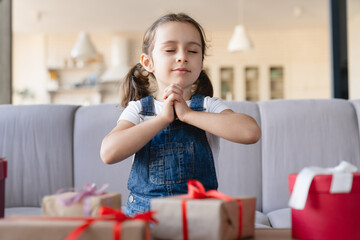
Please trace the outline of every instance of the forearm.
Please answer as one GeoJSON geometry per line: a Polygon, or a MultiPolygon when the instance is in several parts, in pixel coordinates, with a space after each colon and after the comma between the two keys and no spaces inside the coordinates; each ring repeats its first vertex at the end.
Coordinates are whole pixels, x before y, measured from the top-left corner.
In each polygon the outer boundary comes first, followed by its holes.
{"type": "Polygon", "coordinates": [[[159,117],[156,117],[137,125],[134,125],[130,127],[124,129],[116,128],[105,137],[102,143],[101,150],[101,157],[104,162],[108,164],[111,164],[119,162],[125,159],[135,153],[148,143],[155,135],[168,125],[168,123],[159,117]]]}
{"type": "Polygon", "coordinates": [[[228,140],[239,143],[247,144],[251,144],[256,142],[259,140],[261,133],[260,129],[255,120],[251,117],[245,114],[235,113],[230,110],[226,110],[222,113],[212,113],[204,112],[190,111],[185,115],[183,121],[187,123],[202,129],[208,132],[228,140]]]}

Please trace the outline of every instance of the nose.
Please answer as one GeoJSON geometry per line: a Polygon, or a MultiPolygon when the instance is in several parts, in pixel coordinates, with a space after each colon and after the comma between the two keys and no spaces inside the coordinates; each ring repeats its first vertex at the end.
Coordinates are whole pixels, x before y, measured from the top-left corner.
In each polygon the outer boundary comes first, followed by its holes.
{"type": "Polygon", "coordinates": [[[188,60],[187,61],[187,56],[185,51],[179,51],[177,55],[176,62],[181,62],[179,63],[183,62],[187,62],[188,60]]]}

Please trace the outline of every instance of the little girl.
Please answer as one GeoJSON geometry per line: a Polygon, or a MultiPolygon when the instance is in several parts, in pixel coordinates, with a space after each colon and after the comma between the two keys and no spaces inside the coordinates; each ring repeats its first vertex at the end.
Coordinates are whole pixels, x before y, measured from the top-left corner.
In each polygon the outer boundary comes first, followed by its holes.
{"type": "Polygon", "coordinates": [[[239,143],[250,144],[257,142],[260,137],[260,130],[255,120],[247,115],[233,112],[219,98],[212,98],[213,90],[210,80],[202,69],[206,46],[203,29],[195,20],[184,14],[167,14],[153,23],[144,35],[142,51],[140,62],[131,69],[123,82],[122,89],[122,104],[125,108],[120,117],[117,126],[104,138],[101,148],[101,158],[107,164],[117,163],[134,154],[135,154],[128,182],[128,187],[130,191],[126,208],[126,214],[133,215],[149,210],[151,198],[169,196],[187,193],[187,180],[194,179],[200,181],[207,190],[218,188],[213,156],[217,157],[219,144],[218,137],[239,143]],[[158,87],[153,92],[150,79],[155,79],[158,87]]]}

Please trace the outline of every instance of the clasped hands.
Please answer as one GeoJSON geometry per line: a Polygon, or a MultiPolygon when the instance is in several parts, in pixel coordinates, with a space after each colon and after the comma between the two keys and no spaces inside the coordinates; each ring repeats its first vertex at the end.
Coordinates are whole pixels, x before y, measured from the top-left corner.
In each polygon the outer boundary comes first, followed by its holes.
{"type": "Polygon", "coordinates": [[[163,94],[163,108],[159,116],[164,117],[165,120],[169,123],[173,122],[175,118],[175,113],[176,115],[180,121],[185,121],[185,116],[192,111],[188,106],[183,96],[184,92],[183,90],[178,84],[172,83],[172,84],[165,88],[163,94]]]}

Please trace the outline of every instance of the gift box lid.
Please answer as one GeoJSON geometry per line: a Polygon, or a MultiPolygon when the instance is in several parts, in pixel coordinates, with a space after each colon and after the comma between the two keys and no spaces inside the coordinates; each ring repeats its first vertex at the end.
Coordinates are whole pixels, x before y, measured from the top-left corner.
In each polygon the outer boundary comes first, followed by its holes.
{"type": "Polygon", "coordinates": [[[2,180],[6,178],[7,176],[7,161],[6,161],[2,158],[0,158],[0,180],[2,180]]]}
{"type": "MultiPolygon", "coordinates": [[[[326,193],[330,193],[329,192],[331,185],[332,179],[332,175],[330,174],[320,174],[315,176],[312,182],[310,187],[309,192],[326,193]]],[[[357,173],[353,173],[353,179],[352,188],[350,193],[356,192],[360,192],[360,172],[355,172],[357,173]]],[[[288,176],[289,188],[292,193],[292,191],[298,174],[291,174],[288,176]]]]}

